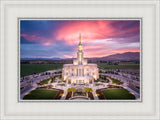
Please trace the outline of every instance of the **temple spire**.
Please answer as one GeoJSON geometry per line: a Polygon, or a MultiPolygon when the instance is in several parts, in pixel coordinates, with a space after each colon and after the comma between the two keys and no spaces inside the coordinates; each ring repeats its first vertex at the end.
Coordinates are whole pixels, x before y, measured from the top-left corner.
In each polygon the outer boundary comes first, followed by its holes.
{"type": "Polygon", "coordinates": [[[79,33],[79,44],[81,44],[81,33],[79,33]]]}
{"type": "Polygon", "coordinates": [[[79,35],[79,40],[78,51],[82,51],[82,47],[81,40],[81,32],[79,35]]]}

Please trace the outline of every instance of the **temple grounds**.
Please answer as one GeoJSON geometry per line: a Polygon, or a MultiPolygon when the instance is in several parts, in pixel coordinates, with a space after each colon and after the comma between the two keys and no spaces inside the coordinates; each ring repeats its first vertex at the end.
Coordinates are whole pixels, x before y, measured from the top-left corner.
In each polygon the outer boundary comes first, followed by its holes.
{"type": "Polygon", "coordinates": [[[135,97],[132,93],[125,89],[121,88],[120,89],[118,88],[112,88],[114,89],[110,89],[102,90],[102,92],[106,99],[112,99],[110,100],[119,99],[125,100],[124,99],[126,100],[127,99],[131,100],[129,99],[135,99],[135,97]]]}
{"type": "Polygon", "coordinates": [[[140,89],[139,84],[138,78],[135,76],[138,76],[138,72],[139,68],[137,65],[108,65],[110,68],[103,69],[106,67],[103,63],[98,63],[99,71],[100,72],[99,79],[95,80],[93,84],[86,84],[80,85],[70,84],[66,84],[64,80],[63,81],[61,72],[62,73],[60,69],[57,69],[62,67],[62,64],[22,64],[21,69],[22,67],[21,71],[27,75],[30,75],[21,78],[22,84],[20,85],[26,85],[20,87],[23,88],[27,85],[26,89],[22,95],[21,99],[26,100],[77,100],[77,98],[80,100],[134,100],[139,98],[139,92],[134,91],[134,89],[138,90],[140,89]],[[54,68],[54,72],[49,73],[51,72],[49,72],[45,70],[50,70],[52,71],[54,68]],[[70,90],[72,91],[68,90],[71,88],[75,88],[75,90],[70,90]],[[77,90],[80,89],[77,87],[82,87],[81,91],[77,90]],[[121,69],[112,69],[116,67],[121,69]],[[86,88],[90,88],[89,92],[86,88]],[[100,93],[96,91],[100,89],[100,93]],[[135,88],[132,88],[134,84],[135,88]],[[132,81],[129,80],[132,79],[132,81]],[[102,69],[100,68],[103,67],[102,69]]]}
{"type": "Polygon", "coordinates": [[[25,100],[30,99],[28,100],[35,99],[42,99],[40,100],[44,99],[48,99],[46,100],[50,99],[53,100],[54,99],[58,92],[57,90],[53,90],[41,89],[36,89],[38,90],[34,90],[29,93],[26,95],[25,95],[23,99],[25,100]]]}
{"type": "MultiPolygon", "coordinates": [[[[57,63],[55,64],[21,64],[21,77],[24,76],[25,76],[37,73],[44,72],[48,70],[50,70],[62,68],[63,64],[61,63],[57,64],[57,63]]],[[[131,64],[127,65],[129,64],[123,65],[108,65],[105,63],[97,63],[99,68],[106,69],[139,69],[139,65],[133,65],[135,64],[129,65],[131,64]]]]}

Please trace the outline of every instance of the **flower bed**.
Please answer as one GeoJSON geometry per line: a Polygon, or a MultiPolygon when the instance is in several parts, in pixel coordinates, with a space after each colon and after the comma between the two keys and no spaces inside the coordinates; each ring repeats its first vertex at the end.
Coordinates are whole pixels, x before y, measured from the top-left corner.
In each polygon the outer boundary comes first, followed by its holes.
{"type": "Polygon", "coordinates": [[[55,90],[59,90],[59,91],[55,97],[54,99],[60,99],[62,94],[63,94],[63,90],[57,89],[55,90]]]}
{"type": "Polygon", "coordinates": [[[96,90],[97,95],[98,93],[98,98],[104,100],[105,98],[105,97],[102,92],[101,89],[97,89],[99,90],[96,90]]]}
{"type": "Polygon", "coordinates": [[[124,87],[113,85],[108,85],[108,88],[122,88],[124,87]]]}
{"type": "Polygon", "coordinates": [[[66,98],[67,101],[72,95],[72,92],[68,92],[66,98]]]}
{"type": "Polygon", "coordinates": [[[123,82],[117,79],[110,77],[109,77],[112,81],[112,83],[120,85],[121,84],[123,84],[123,82]]]}
{"type": "Polygon", "coordinates": [[[88,92],[88,96],[91,100],[95,100],[94,99],[92,92],[88,92]]]}
{"type": "Polygon", "coordinates": [[[41,85],[48,84],[48,83],[50,79],[47,79],[43,80],[37,83],[39,85],[41,85]]]}

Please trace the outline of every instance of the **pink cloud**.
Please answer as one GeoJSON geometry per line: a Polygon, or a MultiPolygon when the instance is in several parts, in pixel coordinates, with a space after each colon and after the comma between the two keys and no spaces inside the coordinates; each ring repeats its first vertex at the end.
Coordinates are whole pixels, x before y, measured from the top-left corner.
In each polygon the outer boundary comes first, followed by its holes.
{"type": "Polygon", "coordinates": [[[29,41],[34,41],[38,39],[38,37],[34,34],[35,35],[22,34],[19,36],[23,37],[29,41]]]}
{"type": "Polygon", "coordinates": [[[67,55],[66,54],[62,56],[65,58],[73,58],[74,57],[75,58],[77,56],[67,55]]]}
{"type": "Polygon", "coordinates": [[[76,22],[78,21],[75,21],[71,22],[67,23],[69,24],[65,24],[59,28],[55,33],[54,31],[54,35],[55,35],[57,40],[63,40],[68,44],[72,44],[70,45],[78,43],[79,37],[79,33],[81,33],[82,37],[82,39],[83,43],[87,43],[95,39],[102,39],[113,34],[115,30],[112,28],[110,26],[111,21],[80,21],[76,22]]]}
{"type": "Polygon", "coordinates": [[[24,37],[27,41],[40,43],[42,45],[47,46],[51,45],[54,41],[50,39],[44,38],[46,37],[42,37],[40,36],[35,34],[31,35],[27,34],[20,34],[21,37],[24,37]]]}
{"type": "MultiPolygon", "coordinates": [[[[65,46],[74,47],[72,46],[77,45],[77,47],[72,49],[74,50],[68,55],[64,54],[63,57],[68,58],[76,57],[76,55],[79,39],[79,34],[80,32],[82,36],[82,40],[84,55],[86,57],[101,57],[109,55],[118,53],[131,52],[140,52],[139,48],[135,45],[129,46],[131,47],[130,49],[127,45],[131,43],[136,41],[137,37],[134,36],[135,32],[139,31],[140,27],[138,26],[133,28],[133,24],[131,28],[130,26],[131,22],[128,26],[125,24],[126,26],[120,22],[118,25],[116,25],[111,24],[115,22],[116,21],[101,20],[88,20],[82,21],[84,20],[78,21],[74,20],[72,21],[65,21],[61,24],[57,25],[58,27],[54,28],[56,26],[53,26],[53,31],[52,29],[51,31],[51,35],[47,35],[49,36],[48,38],[42,35],[41,35],[34,33],[30,35],[28,34],[21,34],[21,37],[23,37],[27,40],[31,42],[36,42],[44,46],[57,45],[61,44],[60,47],[63,53],[65,50],[65,46]],[[129,39],[128,36],[133,33],[133,38],[129,39]],[[74,52],[75,50],[74,55],[70,55],[74,52]],[[126,46],[124,44],[128,43],[126,46]],[[126,40],[125,36],[126,37],[128,38],[126,40]]],[[[135,35],[139,36],[139,33],[135,35]]]]}

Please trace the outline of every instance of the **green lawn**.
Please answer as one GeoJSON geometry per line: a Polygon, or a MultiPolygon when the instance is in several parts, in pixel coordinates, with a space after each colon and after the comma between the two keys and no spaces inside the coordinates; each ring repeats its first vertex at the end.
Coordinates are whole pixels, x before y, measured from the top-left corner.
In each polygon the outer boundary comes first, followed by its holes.
{"type": "Polygon", "coordinates": [[[107,69],[139,69],[139,64],[133,65],[126,65],[128,64],[124,65],[107,65],[107,63],[98,63],[98,67],[100,68],[107,69]]]}
{"type": "MultiPolygon", "coordinates": [[[[56,69],[64,67],[63,66],[63,64],[59,63],[57,64],[21,64],[21,69],[20,67],[21,73],[21,77],[24,76],[30,75],[35,73],[44,72],[48,70],[56,69]]],[[[108,65],[105,63],[98,63],[98,67],[100,68],[107,69],[139,69],[139,65],[138,64],[136,65],[108,65]]]]}
{"type": "Polygon", "coordinates": [[[119,84],[117,85],[123,84],[123,82],[117,79],[116,79],[109,77],[112,81],[112,83],[119,84]]]}
{"type": "Polygon", "coordinates": [[[44,71],[55,69],[62,68],[63,64],[21,64],[21,77],[24,76],[30,75],[35,73],[46,72],[44,71]]]}
{"type": "Polygon", "coordinates": [[[25,100],[26,98],[26,100],[28,99],[32,100],[30,99],[53,99],[56,95],[58,92],[59,91],[53,90],[47,90],[43,89],[45,90],[40,89],[39,90],[35,90],[31,91],[28,95],[25,95],[23,99],[25,100]]]}
{"type": "Polygon", "coordinates": [[[47,80],[43,80],[38,83],[41,85],[48,84],[48,83],[50,79],[45,79],[47,80]]]}
{"type": "Polygon", "coordinates": [[[120,100],[127,99],[125,100],[130,99],[136,99],[134,98],[136,97],[127,90],[122,88],[120,89],[113,88],[115,89],[110,89],[102,90],[102,92],[104,95],[106,99],[111,99],[109,100],[114,99],[122,99],[120,100]]]}

